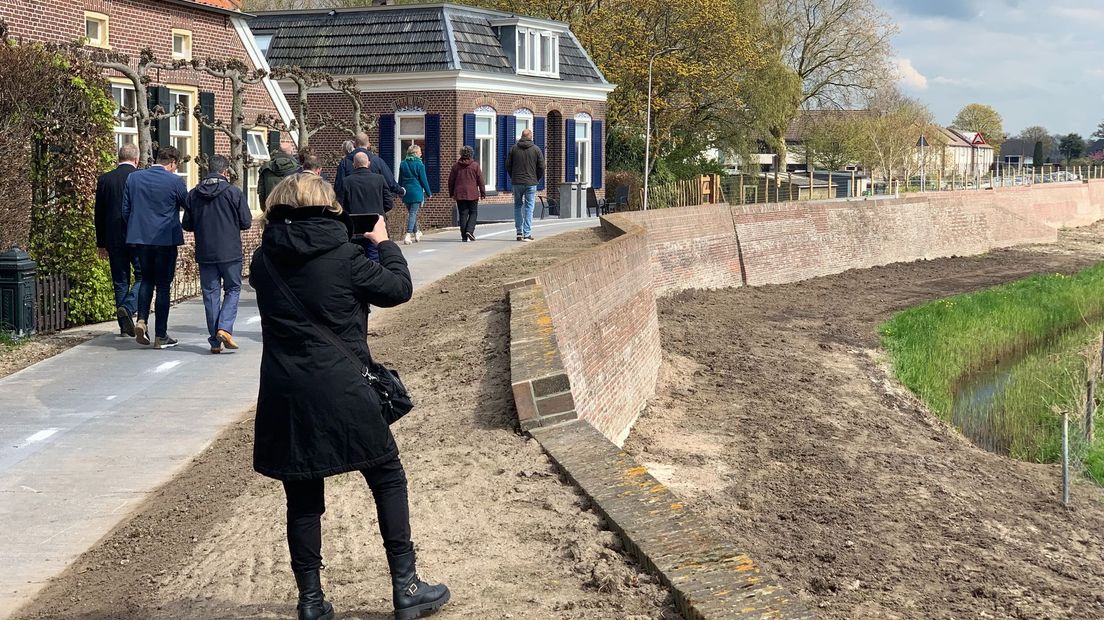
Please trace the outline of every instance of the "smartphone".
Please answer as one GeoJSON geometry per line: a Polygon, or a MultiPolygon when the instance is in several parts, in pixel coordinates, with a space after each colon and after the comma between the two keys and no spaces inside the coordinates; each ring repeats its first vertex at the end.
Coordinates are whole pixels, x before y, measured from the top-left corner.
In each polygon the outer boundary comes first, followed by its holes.
{"type": "Polygon", "coordinates": [[[374,229],[381,216],[378,214],[350,214],[350,218],[352,222],[354,236],[361,236],[365,233],[370,232],[374,229]]]}

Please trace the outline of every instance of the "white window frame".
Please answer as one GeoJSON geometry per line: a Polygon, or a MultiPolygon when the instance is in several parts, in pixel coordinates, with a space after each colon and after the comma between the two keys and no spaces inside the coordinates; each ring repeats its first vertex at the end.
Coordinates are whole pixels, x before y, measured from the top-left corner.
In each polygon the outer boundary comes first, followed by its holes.
{"type": "Polygon", "coordinates": [[[524,129],[529,129],[533,131],[535,140],[535,115],[531,110],[522,108],[514,111],[515,123],[516,127],[514,139],[516,141],[520,138],[524,129]]]}
{"type": "Polygon", "coordinates": [[[115,112],[114,135],[117,150],[125,143],[130,143],[137,144],[138,140],[138,135],[137,120],[133,118],[125,121],[119,118],[119,113],[126,96],[125,93],[128,92],[136,98],[136,92],[133,86],[128,82],[115,82],[113,81],[111,85],[113,102],[115,100],[115,112]],[[116,92],[120,93],[120,97],[116,98],[116,92]]]}
{"type": "Polygon", "coordinates": [[[87,41],[87,45],[104,49],[110,49],[109,40],[110,29],[109,16],[98,12],[84,11],[85,23],[85,37],[87,41]],[[100,33],[98,39],[92,39],[87,37],[87,28],[88,22],[96,22],[99,26],[100,33]]]}
{"type": "Polygon", "coordinates": [[[592,181],[593,141],[593,119],[589,114],[581,113],[575,115],[576,133],[574,137],[576,157],[576,182],[580,183],[585,187],[590,187],[592,181]],[[586,127],[585,138],[579,139],[579,127],[586,127]]]}
{"type": "Polygon", "coordinates": [[[172,58],[186,60],[190,61],[192,59],[193,43],[192,33],[190,30],[178,29],[172,29],[172,58]],[[176,52],[176,41],[177,37],[181,37],[185,45],[185,49],[181,52],[176,52]]]}
{"type": "Polygon", "coordinates": [[[516,70],[517,74],[553,77],[559,77],[559,33],[546,30],[522,27],[516,27],[516,70]],[[548,62],[548,68],[545,70],[544,44],[547,40],[552,57],[548,62]]]}
{"type": "Polygon", "coordinates": [[[258,191],[259,181],[259,169],[271,159],[267,147],[267,133],[263,130],[251,130],[246,135],[246,141],[247,151],[253,160],[246,170],[247,198],[249,207],[252,212],[258,213],[264,210],[264,205],[261,205],[258,191]]]}
{"type": "Polygon", "coordinates": [[[190,188],[198,182],[198,171],[195,161],[197,154],[197,123],[191,112],[196,104],[198,97],[198,91],[192,87],[169,86],[170,108],[167,112],[173,112],[177,104],[177,97],[185,95],[188,99],[187,111],[182,115],[169,118],[170,138],[170,145],[179,148],[176,141],[184,140],[187,147],[185,151],[180,153],[181,159],[187,156],[191,156],[191,161],[178,163],[177,175],[181,177],[190,188]],[[187,122],[186,129],[179,129],[182,122],[187,122]]]}
{"type": "Polygon", "coordinates": [[[477,159],[480,164],[484,178],[486,191],[493,191],[497,186],[497,112],[491,108],[480,108],[475,111],[475,132],[474,139],[480,155],[477,159]],[[480,119],[490,119],[490,135],[479,133],[480,119]],[[482,141],[488,145],[486,159],[486,166],[482,160],[484,152],[482,141]]]}
{"type": "Polygon", "coordinates": [[[395,113],[394,142],[394,161],[392,162],[392,171],[397,179],[399,164],[406,155],[405,150],[407,147],[403,145],[404,140],[412,140],[416,142],[420,140],[422,144],[423,156],[426,149],[425,120],[426,112],[420,110],[416,111],[404,111],[395,113]],[[402,120],[411,118],[422,118],[422,131],[420,134],[412,133],[403,134],[401,131],[402,127],[402,120]]]}

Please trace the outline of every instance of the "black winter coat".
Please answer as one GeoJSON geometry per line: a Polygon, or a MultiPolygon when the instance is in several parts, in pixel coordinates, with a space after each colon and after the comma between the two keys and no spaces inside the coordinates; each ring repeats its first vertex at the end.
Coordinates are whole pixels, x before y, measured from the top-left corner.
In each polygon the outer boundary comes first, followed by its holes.
{"type": "Polygon", "coordinates": [[[95,199],[94,212],[97,248],[118,249],[126,246],[127,223],[122,213],[122,200],[127,178],[137,168],[129,163],[119,164],[115,170],[105,173],[98,178],[95,199]]]}
{"type": "Polygon", "coordinates": [[[252,224],[252,216],[244,193],[221,175],[212,173],[205,176],[198,185],[189,192],[182,222],[183,230],[195,233],[195,258],[197,263],[217,263],[243,260],[241,232],[250,228],[252,224]]]}
{"type": "Polygon", "coordinates": [[[392,194],[388,189],[384,177],[368,168],[357,168],[345,178],[341,192],[336,194],[337,200],[349,214],[374,214],[384,215],[393,208],[392,194]]]}
{"type": "Polygon", "coordinates": [[[255,425],[254,468],[261,474],[281,480],[313,479],[370,467],[393,457],[398,449],[382,414],[378,395],[360,375],[360,370],[332,345],[290,303],[266,269],[261,255],[265,253],[304,307],[333,332],[366,363],[370,360],[366,336],[367,306],[393,307],[410,299],[413,285],[399,246],[389,241],[379,244],[380,263],[369,261],[359,246],[351,244],[344,224],[320,208],[278,210],[271,214],[262,236],[262,244],[252,258],[249,282],[254,287],[262,322],[263,347],[255,425]]]}

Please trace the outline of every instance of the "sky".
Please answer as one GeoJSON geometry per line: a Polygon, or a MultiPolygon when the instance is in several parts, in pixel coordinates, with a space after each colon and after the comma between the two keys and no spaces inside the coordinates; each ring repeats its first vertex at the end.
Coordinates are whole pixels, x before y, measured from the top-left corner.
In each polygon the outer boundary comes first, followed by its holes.
{"type": "Polygon", "coordinates": [[[1004,131],[1013,136],[1029,125],[1043,125],[1053,134],[1080,133],[1086,140],[1104,118],[1104,0],[874,0],[900,28],[893,42],[902,91],[926,104],[940,123],[949,124],[962,106],[974,102],[991,105],[1003,116],[1004,131]]]}

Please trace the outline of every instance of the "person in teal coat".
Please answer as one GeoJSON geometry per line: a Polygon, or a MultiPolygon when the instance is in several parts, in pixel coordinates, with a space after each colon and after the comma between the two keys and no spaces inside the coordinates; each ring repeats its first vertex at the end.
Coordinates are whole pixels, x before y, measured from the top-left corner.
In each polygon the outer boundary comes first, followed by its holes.
{"type": "Polygon", "coordinates": [[[421,148],[417,145],[411,145],[407,150],[406,158],[400,163],[398,184],[406,190],[402,199],[408,210],[407,230],[402,243],[409,245],[412,241],[421,241],[422,233],[417,227],[417,213],[421,206],[432,196],[427,177],[426,169],[421,157],[421,148]]]}

